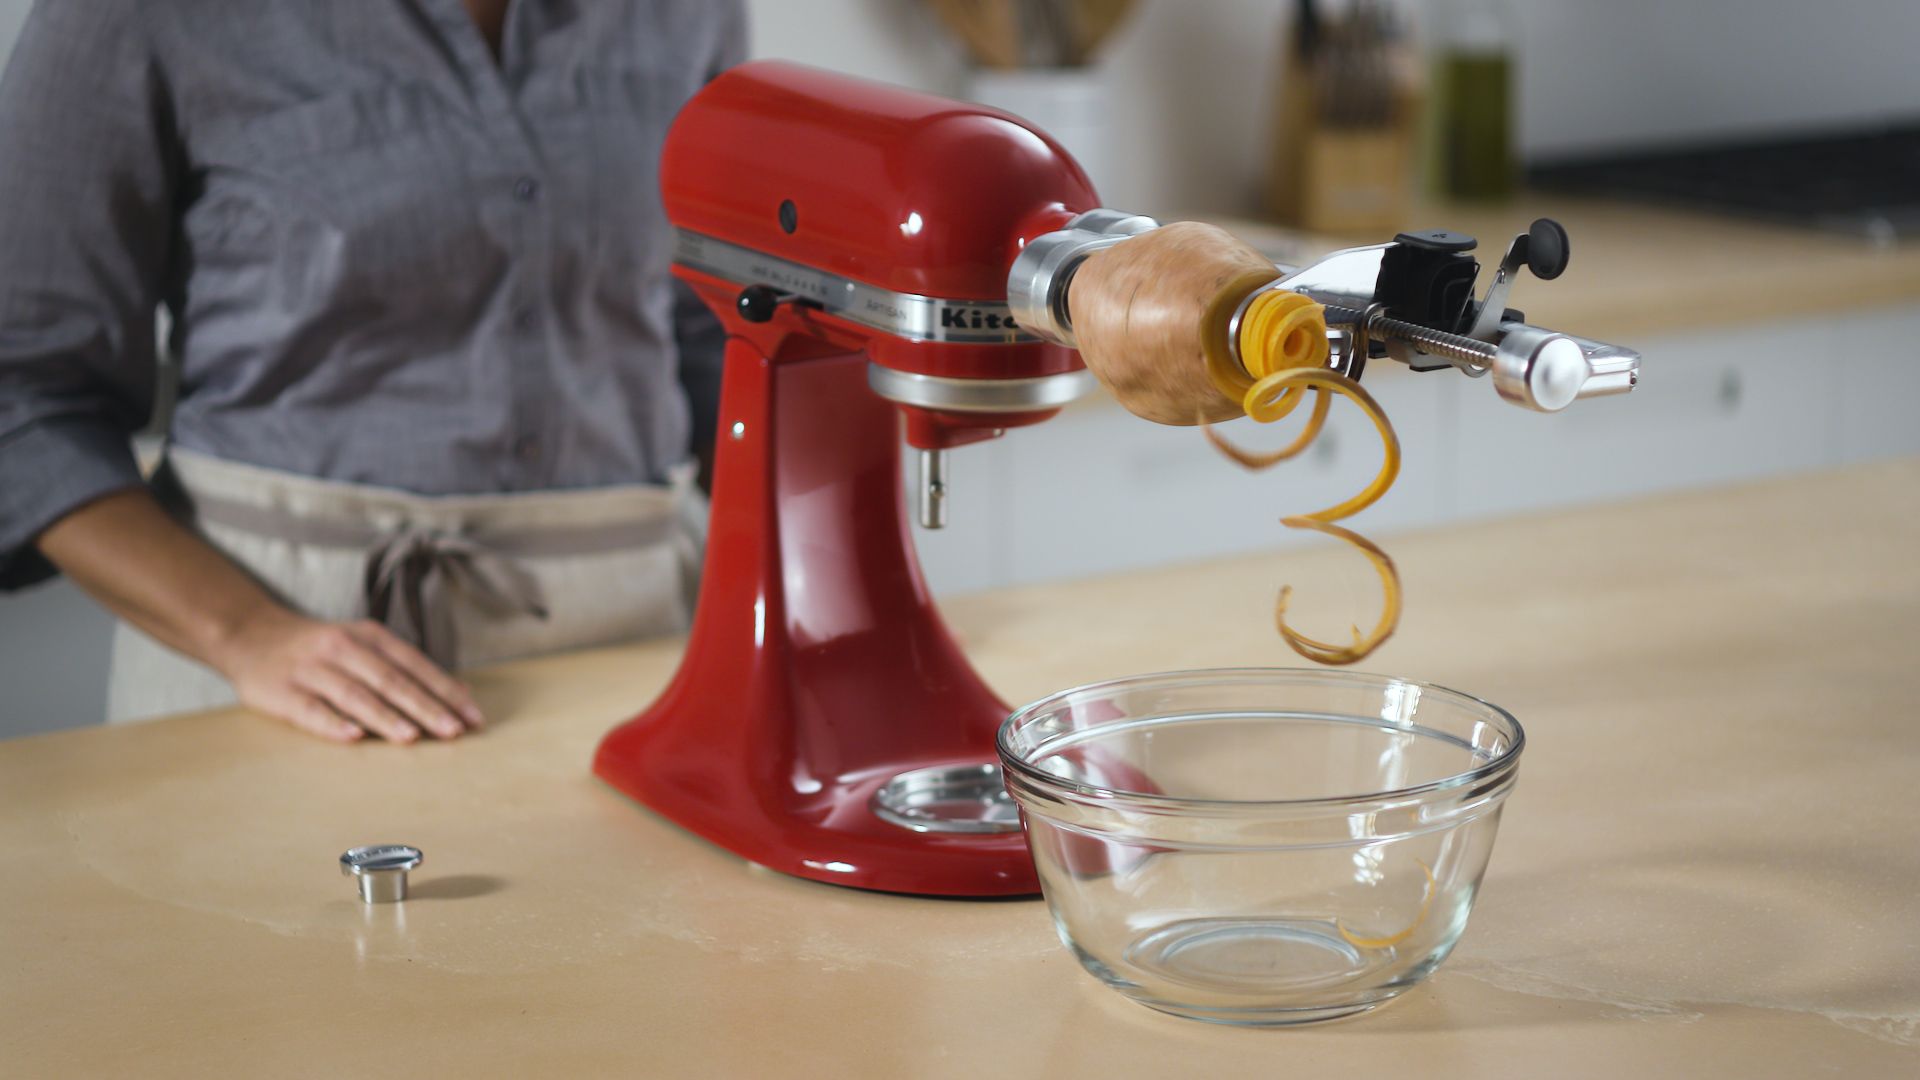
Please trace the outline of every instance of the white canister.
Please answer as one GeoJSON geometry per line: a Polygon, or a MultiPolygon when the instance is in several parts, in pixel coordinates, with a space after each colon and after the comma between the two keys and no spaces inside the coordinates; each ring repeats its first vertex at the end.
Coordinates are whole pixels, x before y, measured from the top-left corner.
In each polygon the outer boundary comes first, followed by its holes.
{"type": "Polygon", "coordinates": [[[1104,74],[1095,68],[1058,68],[1010,70],[979,69],[970,73],[967,94],[974,101],[1012,113],[1056,139],[1078,162],[1101,191],[1115,178],[1112,129],[1108,120],[1110,96],[1104,74]]]}

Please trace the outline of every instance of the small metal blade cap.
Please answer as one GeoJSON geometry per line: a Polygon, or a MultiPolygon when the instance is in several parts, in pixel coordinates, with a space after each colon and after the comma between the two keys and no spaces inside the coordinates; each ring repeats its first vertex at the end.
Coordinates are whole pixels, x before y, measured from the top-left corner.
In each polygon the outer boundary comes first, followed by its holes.
{"type": "Polygon", "coordinates": [[[407,873],[422,863],[424,854],[418,849],[409,845],[383,844],[357,847],[348,850],[341,855],[339,861],[342,874],[357,878],[361,899],[368,904],[403,901],[407,895],[407,873]]]}

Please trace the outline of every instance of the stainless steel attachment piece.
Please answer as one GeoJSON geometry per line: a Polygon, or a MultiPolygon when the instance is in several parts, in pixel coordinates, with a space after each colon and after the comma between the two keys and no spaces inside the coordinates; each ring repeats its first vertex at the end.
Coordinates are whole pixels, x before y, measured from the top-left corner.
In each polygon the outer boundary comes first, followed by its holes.
{"type": "Polygon", "coordinates": [[[1559,412],[1577,399],[1627,392],[1637,383],[1639,354],[1627,349],[1513,321],[1500,322],[1496,344],[1387,317],[1377,306],[1364,311],[1329,305],[1326,316],[1331,324],[1353,324],[1365,338],[1406,343],[1418,352],[1446,359],[1468,374],[1478,377],[1491,371],[1496,390],[1503,399],[1540,412],[1559,412]]]}
{"type": "Polygon", "coordinates": [[[870,807],[877,817],[899,827],[922,833],[1005,833],[1019,831],[1019,810],[1005,788],[1000,765],[991,763],[932,767],[899,774],[875,792],[870,807]]]}
{"type": "Polygon", "coordinates": [[[1094,375],[1084,369],[1044,376],[1007,378],[980,378],[936,376],[900,371],[874,363],[868,363],[868,387],[879,396],[893,402],[933,410],[964,413],[1013,413],[1059,409],[1095,387],[1094,375]]]}
{"type": "Polygon", "coordinates": [[[940,529],[946,526],[947,456],[945,449],[923,449],[918,452],[919,493],[918,504],[918,521],[923,528],[940,529]]]}
{"type": "MultiPolygon", "coordinates": [[[[1544,218],[1510,243],[1466,334],[1453,333],[1389,316],[1379,294],[1388,254],[1402,241],[1343,249],[1304,266],[1275,265],[1280,278],[1244,299],[1229,325],[1229,349],[1238,357],[1238,322],[1256,295],[1272,288],[1299,293],[1325,306],[1333,345],[1329,365],[1348,375],[1360,369],[1370,343],[1377,343],[1389,357],[1425,371],[1416,356],[1440,357],[1471,377],[1490,375],[1501,398],[1536,411],[1557,412],[1577,399],[1628,392],[1636,385],[1640,356],[1633,350],[1509,320],[1506,303],[1519,271],[1524,267],[1545,281],[1558,277],[1568,263],[1566,230],[1544,218]]],[[[1010,310],[1021,329],[1058,344],[1077,348],[1067,298],[1074,272],[1089,255],[1159,226],[1152,218],[1104,209],[1081,214],[1056,231],[1031,240],[1014,262],[1008,284],[1010,310]]]]}
{"type": "MultiPolygon", "coordinates": [[[[1043,376],[993,379],[936,376],[900,371],[870,362],[867,370],[869,388],[880,397],[899,404],[943,412],[983,414],[1042,412],[1063,407],[1097,385],[1093,375],[1085,369],[1043,376]]],[[[918,463],[918,521],[924,528],[937,529],[946,525],[945,500],[949,490],[945,450],[921,450],[918,463]]]]}
{"type": "Polygon", "coordinates": [[[1102,208],[1081,213],[1068,221],[1062,228],[1033,239],[1020,252],[1009,271],[1008,303],[1013,319],[1021,329],[1068,348],[1077,347],[1067,306],[1068,290],[1074,273],[1087,257],[1128,238],[1159,227],[1159,223],[1150,217],[1102,208]]]}
{"type": "Polygon", "coordinates": [[[404,901],[407,896],[407,874],[423,862],[423,854],[419,849],[406,845],[387,844],[355,847],[342,854],[340,860],[341,874],[357,878],[361,899],[368,904],[404,901]]]}

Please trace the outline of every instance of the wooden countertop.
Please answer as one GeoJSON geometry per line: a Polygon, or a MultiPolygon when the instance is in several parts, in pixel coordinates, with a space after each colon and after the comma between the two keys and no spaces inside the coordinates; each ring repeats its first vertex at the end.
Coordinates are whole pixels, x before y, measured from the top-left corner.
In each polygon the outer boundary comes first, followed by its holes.
{"type": "MultiPolygon", "coordinates": [[[[475,677],[496,726],[451,746],[333,748],[233,711],[0,743],[0,1071],[9,1076],[415,1073],[419,1075],[910,1076],[1253,1076],[1920,1075],[1920,721],[1914,714],[1914,650],[1920,627],[1920,460],[1387,540],[1404,569],[1410,605],[1400,634],[1370,666],[1457,686],[1508,706],[1528,725],[1529,745],[1473,923],[1456,954],[1429,983],[1375,1014],[1322,1028],[1252,1032],[1174,1020],[1125,1001],[1084,974],[1054,938],[1041,903],[939,901],[860,893],[762,872],[659,821],[590,778],[588,756],[600,732],[644,705],[672,670],[678,646],[668,642],[514,664],[475,677]],[[428,852],[406,905],[362,907],[334,863],[346,846],[395,839],[428,852]]],[[[951,614],[988,678],[1014,700],[1119,672],[1292,660],[1265,629],[1276,581],[1363,583],[1368,570],[1348,553],[1330,548],[979,596],[952,603],[951,614]]]]}
{"type": "MultiPolygon", "coordinates": [[[[1648,337],[1709,330],[1731,325],[1920,302],[1920,242],[1877,247],[1862,238],[1623,202],[1528,194],[1502,205],[1436,205],[1420,208],[1410,227],[1443,227],[1478,237],[1484,291],[1486,267],[1497,264],[1509,240],[1540,215],[1558,219],[1569,231],[1572,257],[1566,273],[1549,283],[1523,276],[1514,286],[1513,305],[1526,313],[1530,322],[1601,340],[1638,344],[1648,337]]],[[[1303,234],[1256,222],[1223,220],[1218,222],[1281,263],[1301,263],[1342,246],[1381,242],[1386,236],[1332,237],[1303,234]]]]}

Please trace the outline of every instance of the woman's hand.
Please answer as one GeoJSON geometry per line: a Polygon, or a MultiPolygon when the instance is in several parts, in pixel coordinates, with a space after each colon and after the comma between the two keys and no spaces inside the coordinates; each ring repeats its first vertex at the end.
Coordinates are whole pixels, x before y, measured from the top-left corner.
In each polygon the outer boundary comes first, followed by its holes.
{"type": "Polygon", "coordinates": [[[385,627],[370,620],[340,623],[316,620],[276,606],[240,626],[213,659],[245,705],[281,719],[306,732],[337,742],[352,742],[370,733],[396,743],[412,743],[423,734],[449,740],[485,723],[467,688],[385,627]]]}
{"type": "Polygon", "coordinates": [[[171,518],[143,487],[112,493],[74,511],[46,530],[38,540],[41,551],[70,577],[116,613],[166,645],[215,668],[232,683],[243,703],[323,738],[349,743],[371,733],[395,742],[412,743],[424,733],[450,739],[484,723],[467,689],[383,626],[369,622],[330,623],[303,616],[283,606],[225,556],[171,518]]]}

